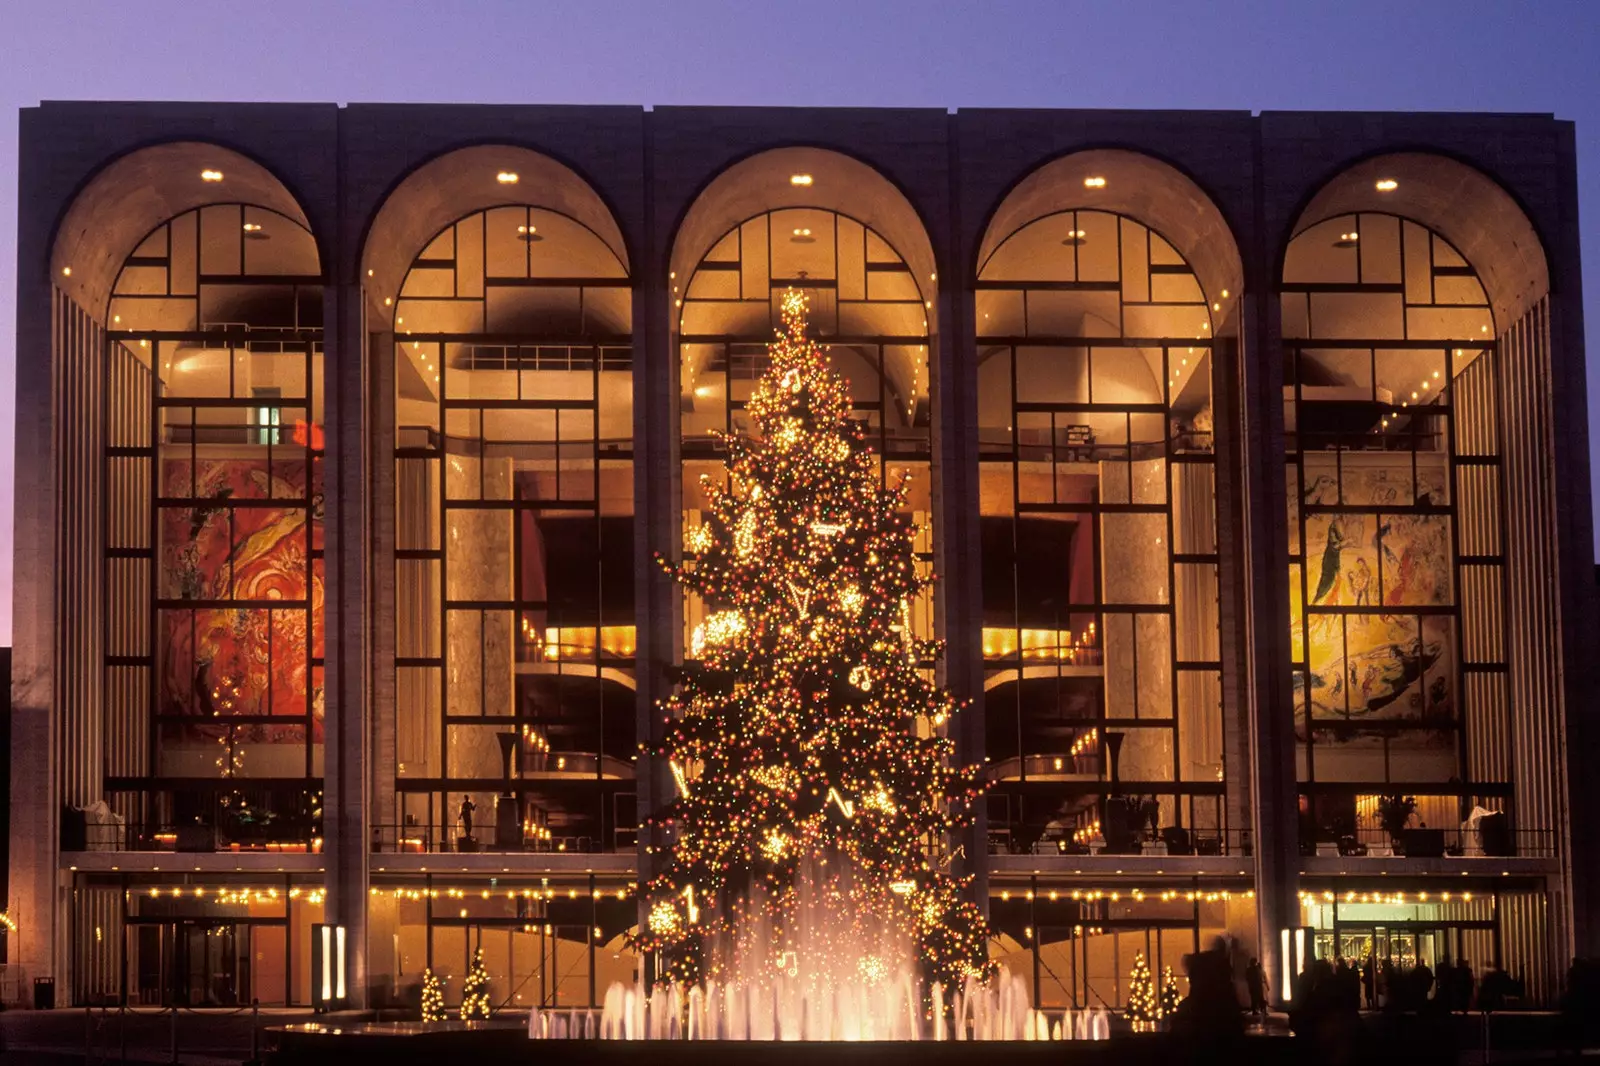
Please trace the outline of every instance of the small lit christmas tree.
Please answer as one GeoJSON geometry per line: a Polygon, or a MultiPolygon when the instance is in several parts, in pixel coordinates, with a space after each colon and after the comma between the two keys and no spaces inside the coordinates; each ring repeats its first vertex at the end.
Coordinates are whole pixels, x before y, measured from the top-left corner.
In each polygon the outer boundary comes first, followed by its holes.
{"type": "Polygon", "coordinates": [[[446,1013],[441,979],[429,968],[424,972],[421,996],[421,1021],[426,1022],[435,1022],[445,1020],[446,1013]]]}
{"type": "Polygon", "coordinates": [[[1161,1017],[1161,1010],[1151,969],[1142,950],[1137,955],[1131,971],[1126,1013],[1127,1018],[1134,1024],[1135,1029],[1148,1029],[1161,1017]]]}
{"type": "MultiPolygon", "coordinates": [[[[808,897],[855,926],[839,944],[890,934],[926,979],[954,988],[966,977],[991,977],[983,916],[948,871],[948,843],[979,791],[976,767],[958,767],[944,728],[958,704],[924,672],[941,647],[914,637],[911,605],[932,579],[918,570],[904,476],[886,483],[853,410],[849,387],[806,333],[806,297],[790,289],[782,301],[783,330],[770,348],[770,366],[744,404],[755,437],[727,437],[729,478],[725,486],[701,479],[708,506],[703,524],[685,531],[685,561],[664,566],[705,607],[705,621],[695,630],[678,691],[663,703],[667,725],[663,742],[650,749],[672,771],[673,795],[650,821],[669,852],[666,865],[647,885],[648,919],[638,946],[660,959],[662,980],[686,984],[726,977],[730,951],[763,953],[770,944],[774,974],[824,971],[841,948],[798,939],[808,897]]],[[[884,960],[862,955],[863,975],[884,960]]]]}
{"type": "Polygon", "coordinates": [[[463,997],[460,1010],[460,1016],[463,1021],[489,1019],[491,1011],[489,993],[490,978],[483,961],[482,947],[475,950],[471,966],[463,984],[463,997]]]}
{"type": "Polygon", "coordinates": [[[1181,1000],[1181,996],[1177,984],[1177,979],[1170,964],[1163,968],[1162,983],[1159,1003],[1161,1015],[1165,1017],[1170,1017],[1175,1013],[1181,1000]]]}

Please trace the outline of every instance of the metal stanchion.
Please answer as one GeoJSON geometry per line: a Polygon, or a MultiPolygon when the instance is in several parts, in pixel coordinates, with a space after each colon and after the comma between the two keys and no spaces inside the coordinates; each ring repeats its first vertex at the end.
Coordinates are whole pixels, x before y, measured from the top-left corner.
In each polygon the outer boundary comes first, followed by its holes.
{"type": "Polygon", "coordinates": [[[171,1009],[170,1042],[170,1062],[176,1065],[179,1061],[178,1034],[177,1018],[178,1014],[178,1007],[174,1004],[171,1009]]]}
{"type": "Polygon", "coordinates": [[[253,998],[251,1006],[252,1014],[251,1045],[250,1063],[254,1066],[260,1061],[259,1050],[259,1000],[253,998]]]}
{"type": "Polygon", "coordinates": [[[119,1032],[119,1064],[125,1065],[127,1061],[127,1006],[125,1002],[119,1006],[120,1021],[119,1032]]]}
{"type": "Polygon", "coordinates": [[[85,1066],[89,1066],[92,1060],[91,1055],[91,1047],[93,1028],[92,1006],[85,1004],[84,1041],[84,1058],[85,1066]]]}

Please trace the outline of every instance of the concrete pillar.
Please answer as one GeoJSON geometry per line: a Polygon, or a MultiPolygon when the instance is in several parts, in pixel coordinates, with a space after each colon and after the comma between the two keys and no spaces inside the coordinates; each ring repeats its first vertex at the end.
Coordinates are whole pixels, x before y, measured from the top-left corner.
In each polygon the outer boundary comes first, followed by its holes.
{"type": "Polygon", "coordinates": [[[367,573],[372,561],[368,546],[366,497],[368,464],[363,311],[356,286],[332,285],[325,289],[324,409],[325,413],[324,508],[325,581],[324,858],[326,873],[325,921],[347,927],[347,987],[352,1008],[366,1004],[366,915],[369,836],[366,767],[368,674],[365,650],[367,573]]]}
{"type": "MultiPolygon", "coordinates": [[[[977,422],[978,402],[972,250],[967,247],[960,209],[960,145],[953,119],[949,125],[949,241],[937,244],[950,248],[949,261],[938,264],[938,281],[915,279],[935,292],[938,331],[930,352],[930,402],[932,413],[933,492],[935,523],[936,616],[939,634],[947,643],[941,679],[957,698],[971,701],[955,719],[952,732],[959,762],[982,764],[986,747],[981,630],[982,605],[977,422]]],[[[960,841],[966,856],[951,865],[953,873],[975,875],[970,893],[986,914],[988,877],[986,804],[981,797],[973,810],[972,824],[960,841]]]]}
{"type": "MultiPolygon", "coordinates": [[[[54,360],[51,283],[41,264],[47,261],[41,232],[24,221],[20,234],[16,318],[16,405],[13,586],[13,663],[10,706],[10,798],[9,881],[5,905],[18,930],[10,936],[10,963],[20,969],[24,990],[35,977],[61,976],[58,931],[67,928],[58,913],[57,877],[60,810],[55,662],[57,627],[55,544],[58,508],[54,444],[57,427],[53,384],[54,360]]],[[[39,202],[32,167],[21,168],[19,195],[22,204],[39,202]]]]}
{"type": "Polygon", "coordinates": [[[1229,833],[1228,848],[1237,848],[1247,830],[1254,838],[1252,808],[1252,728],[1249,693],[1248,592],[1250,557],[1246,552],[1244,487],[1250,482],[1245,469],[1244,412],[1247,408],[1242,390],[1241,304],[1235,304],[1229,319],[1218,324],[1212,357],[1213,437],[1215,456],[1215,513],[1218,560],[1219,643],[1222,659],[1221,691],[1224,741],[1223,754],[1225,779],[1224,814],[1229,833]]]}
{"type": "MultiPolygon", "coordinates": [[[[1279,930],[1299,923],[1298,894],[1299,859],[1294,726],[1286,583],[1288,575],[1285,496],[1281,342],[1278,303],[1270,286],[1260,277],[1242,297],[1243,345],[1238,393],[1243,399],[1243,421],[1240,434],[1242,482],[1242,536],[1244,593],[1247,615],[1244,632],[1251,661],[1244,696],[1248,704],[1249,735],[1255,739],[1248,768],[1253,806],[1252,842],[1260,956],[1275,998],[1282,999],[1279,930]]],[[[1257,263],[1276,262],[1274,257],[1260,255],[1257,263]]]]}
{"type": "Polygon", "coordinates": [[[394,333],[376,332],[363,336],[367,353],[366,396],[366,438],[370,456],[365,497],[368,514],[368,610],[374,623],[368,627],[369,699],[367,707],[371,757],[369,772],[370,803],[366,829],[369,841],[377,826],[397,821],[395,780],[398,766],[396,728],[396,569],[394,559],[396,536],[396,492],[394,451],[396,436],[394,333]]]}
{"type": "MultiPolygon", "coordinates": [[[[675,660],[680,628],[676,588],[655,560],[655,553],[676,556],[681,505],[681,474],[674,437],[677,431],[678,373],[667,262],[669,237],[663,235],[658,221],[653,169],[653,128],[646,114],[644,165],[644,242],[633,263],[632,329],[633,333],[635,536],[634,550],[637,641],[636,727],[639,742],[648,744],[660,740],[661,728],[655,702],[671,691],[667,670],[675,660]]],[[[665,767],[641,752],[636,768],[639,821],[644,822],[668,796],[665,767]]],[[[641,826],[636,856],[639,886],[644,887],[659,865],[646,848],[658,843],[656,834],[641,826]]],[[[640,928],[645,928],[648,905],[642,892],[638,896],[640,928]]]]}

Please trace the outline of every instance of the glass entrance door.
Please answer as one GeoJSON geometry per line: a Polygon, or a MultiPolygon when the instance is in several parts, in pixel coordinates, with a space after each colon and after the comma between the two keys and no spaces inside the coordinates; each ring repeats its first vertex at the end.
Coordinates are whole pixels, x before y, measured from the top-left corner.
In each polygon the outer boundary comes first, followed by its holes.
{"type": "Polygon", "coordinates": [[[250,926],[227,922],[184,921],[167,925],[168,958],[172,961],[167,969],[169,1002],[192,1007],[211,1006],[236,1006],[250,1001],[250,926]]]}
{"type": "Polygon", "coordinates": [[[1443,961],[1459,955],[1459,931],[1443,926],[1401,921],[1390,923],[1338,923],[1331,932],[1319,932],[1316,937],[1316,956],[1334,965],[1339,957],[1364,970],[1371,964],[1375,971],[1370,981],[1363,978],[1362,1004],[1373,1008],[1385,1005],[1393,998],[1411,1003],[1431,991],[1443,961]],[[1428,991],[1421,988],[1420,983],[1428,983],[1428,991]],[[1427,974],[1421,974],[1419,967],[1426,967],[1427,974]],[[1426,980],[1431,973],[1434,981],[1426,980]]]}

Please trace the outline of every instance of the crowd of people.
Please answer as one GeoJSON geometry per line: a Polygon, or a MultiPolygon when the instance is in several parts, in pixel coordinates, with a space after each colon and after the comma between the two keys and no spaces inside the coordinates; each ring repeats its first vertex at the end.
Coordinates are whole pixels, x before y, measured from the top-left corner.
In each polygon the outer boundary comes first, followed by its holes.
{"type": "Polygon", "coordinates": [[[1468,960],[1440,960],[1437,972],[1420,957],[1412,967],[1396,963],[1392,957],[1376,958],[1370,955],[1363,960],[1352,961],[1343,957],[1313,960],[1299,977],[1291,1002],[1302,1005],[1325,1001],[1353,1010],[1435,1011],[1460,1013],[1475,1009],[1487,1011],[1500,1010],[1521,996],[1521,982],[1499,969],[1490,969],[1479,982],[1468,960]]]}

